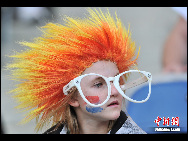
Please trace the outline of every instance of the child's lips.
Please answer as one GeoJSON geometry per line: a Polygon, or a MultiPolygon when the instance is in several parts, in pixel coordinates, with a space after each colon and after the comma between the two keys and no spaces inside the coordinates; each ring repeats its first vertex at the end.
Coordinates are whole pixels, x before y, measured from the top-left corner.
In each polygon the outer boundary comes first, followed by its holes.
{"type": "Polygon", "coordinates": [[[112,107],[120,105],[118,104],[120,103],[116,100],[114,101],[113,101],[106,107],[112,107]]]}

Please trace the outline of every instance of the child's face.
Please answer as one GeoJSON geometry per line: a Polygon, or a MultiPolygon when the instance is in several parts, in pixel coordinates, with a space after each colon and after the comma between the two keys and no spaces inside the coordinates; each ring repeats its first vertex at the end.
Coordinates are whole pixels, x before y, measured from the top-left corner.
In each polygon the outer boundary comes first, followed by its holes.
{"type": "MultiPolygon", "coordinates": [[[[107,103],[100,107],[92,107],[85,102],[79,94],[77,95],[76,100],[77,104],[76,105],[72,104],[69,104],[75,107],[75,109],[76,113],[80,115],[94,118],[105,121],[106,120],[114,120],[118,118],[120,114],[122,103],[122,97],[119,93],[114,86],[115,85],[111,82],[110,81],[111,87],[111,93],[109,101],[107,101],[107,103]]],[[[89,78],[90,77],[83,79],[81,83],[83,83],[84,85],[81,84],[82,90],[83,93],[89,97],[88,100],[91,102],[95,103],[96,102],[103,101],[107,98],[103,96],[106,95],[107,91],[103,87],[102,80],[97,80],[97,82],[92,82],[94,81],[92,80],[96,78],[89,78]],[[90,82],[94,83],[96,85],[92,86],[90,85],[90,82]],[[100,97],[94,95],[97,93],[99,95],[100,93],[100,97]]],[[[109,61],[99,61],[95,63],[90,67],[88,68],[81,74],[85,74],[94,73],[102,75],[106,77],[113,77],[119,74],[119,71],[116,65],[116,64],[113,63],[109,61]]]]}

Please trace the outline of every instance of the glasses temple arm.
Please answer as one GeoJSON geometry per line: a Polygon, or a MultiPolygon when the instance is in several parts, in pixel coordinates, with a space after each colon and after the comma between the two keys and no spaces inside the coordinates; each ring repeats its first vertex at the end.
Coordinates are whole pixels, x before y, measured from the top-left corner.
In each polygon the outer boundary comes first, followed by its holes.
{"type": "Polygon", "coordinates": [[[121,89],[124,90],[134,87],[143,83],[147,82],[148,80],[146,76],[144,76],[131,82],[123,85],[120,85],[121,89]]]}
{"type": "Polygon", "coordinates": [[[63,91],[65,95],[69,95],[67,94],[71,92],[69,91],[73,91],[72,90],[75,86],[74,85],[74,81],[72,79],[68,84],[63,87],[63,91]]]}

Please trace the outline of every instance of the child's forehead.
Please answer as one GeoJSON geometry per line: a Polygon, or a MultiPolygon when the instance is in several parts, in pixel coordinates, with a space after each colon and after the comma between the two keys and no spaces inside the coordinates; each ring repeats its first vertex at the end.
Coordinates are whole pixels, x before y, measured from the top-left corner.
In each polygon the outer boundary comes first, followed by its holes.
{"type": "Polygon", "coordinates": [[[87,68],[82,74],[85,74],[94,73],[102,75],[106,77],[112,77],[118,74],[119,72],[118,68],[117,68],[116,64],[110,61],[102,61],[104,60],[93,63],[91,67],[87,68]]]}

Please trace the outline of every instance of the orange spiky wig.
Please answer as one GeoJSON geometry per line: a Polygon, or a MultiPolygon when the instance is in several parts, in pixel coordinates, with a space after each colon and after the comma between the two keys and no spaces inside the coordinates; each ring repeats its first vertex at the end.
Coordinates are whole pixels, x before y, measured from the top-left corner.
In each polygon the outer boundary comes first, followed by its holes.
{"type": "Polygon", "coordinates": [[[13,69],[12,74],[15,79],[21,82],[12,92],[16,93],[14,96],[18,101],[20,105],[16,107],[25,111],[29,111],[24,121],[29,121],[40,116],[40,121],[38,121],[37,125],[44,125],[41,123],[51,123],[55,124],[63,118],[64,111],[65,109],[61,107],[65,102],[65,96],[63,92],[63,87],[73,79],[81,75],[83,71],[94,63],[100,60],[109,60],[116,63],[120,73],[128,69],[135,64],[138,56],[134,60],[136,45],[131,39],[129,31],[124,28],[119,18],[114,19],[108,12],[104,14],[100,11],[89,9],[89,16],[83,19],[66,17],[64,25],[52,23],[49,23],[42,27],[43,35],[42,37],[35,38],[33,42],[20,42],[21,45],[28,46],[29,49],[15,55],[9,56],[14,58],[13,63],[8,65],[8,68],[13,69]]]}

